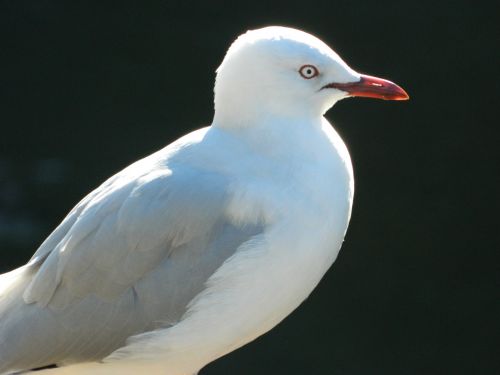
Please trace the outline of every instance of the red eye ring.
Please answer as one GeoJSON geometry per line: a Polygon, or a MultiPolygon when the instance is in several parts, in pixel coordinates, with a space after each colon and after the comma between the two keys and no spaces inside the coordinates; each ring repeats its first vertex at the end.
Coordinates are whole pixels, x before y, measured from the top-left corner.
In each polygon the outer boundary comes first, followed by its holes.
{"type": "Polygon", "coordinates": [[[315,66],[311,65],[303,65],[299,70],[300,75],[305,79],[311,79],[319,75],[319,71],[318,70],[315,66]]]}

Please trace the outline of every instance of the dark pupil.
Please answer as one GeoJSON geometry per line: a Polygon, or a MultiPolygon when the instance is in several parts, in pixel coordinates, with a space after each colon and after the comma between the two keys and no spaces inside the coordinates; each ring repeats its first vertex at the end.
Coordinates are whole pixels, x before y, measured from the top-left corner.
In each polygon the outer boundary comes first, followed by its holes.
{"type": "Polygon", "coordinates": [[[306,71],[308,75],[312,73],[312,70],[311,69],[307,69],[307,71],[306,71]]]}

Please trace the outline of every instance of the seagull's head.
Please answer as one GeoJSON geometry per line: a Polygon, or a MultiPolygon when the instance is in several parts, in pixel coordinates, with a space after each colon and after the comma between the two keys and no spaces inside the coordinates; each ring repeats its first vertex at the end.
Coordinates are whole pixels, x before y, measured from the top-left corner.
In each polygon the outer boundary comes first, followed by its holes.
{"type": "Polygon", "coordinates": [[[330,47],[316,37],[302,31],[290,28],[273,26],[247,32],[239,37],[231,46],[217,72],[215,88],[215,113],[214,124],[243,125],[258,120],[260,116],[272,116],[296,118],[321,116],[339,100],[351,96],[358,96],[394,100],[405,100],[409,98],[404,90],[390,81],[358,73],[349,67],[330,47]]]}

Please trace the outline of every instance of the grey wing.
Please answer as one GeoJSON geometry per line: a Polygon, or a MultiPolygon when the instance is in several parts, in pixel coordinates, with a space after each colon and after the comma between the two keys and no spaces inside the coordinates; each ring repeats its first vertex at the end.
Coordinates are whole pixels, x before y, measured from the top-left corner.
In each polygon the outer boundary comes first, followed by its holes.
{"type": "Polygon", "coordinates": [[[259,225],[234,225],[224,217],[224,210],[228,197],[227,189],[228,181],[222,176],[188,167],[172,168],[154,168],[149,172],[132,178],[118,177],[105,183],[77,206],[39,249],[23,272],[22,280],[8,294],[8,298],[0,298],[0,371],[29,369],[55,363],[67,363],[101,359],[124,344],[129,336],[178,322],[185,311],[188,304],[204,287],[205,282],[225,260],[233,254],[240,245],[262,230],[259,225]]]}

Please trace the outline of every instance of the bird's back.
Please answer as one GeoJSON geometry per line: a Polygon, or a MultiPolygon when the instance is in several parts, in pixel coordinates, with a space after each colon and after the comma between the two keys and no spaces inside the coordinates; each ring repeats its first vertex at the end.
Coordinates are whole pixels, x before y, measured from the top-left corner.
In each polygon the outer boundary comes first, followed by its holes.
{"type": "MultiPolygon", "coordinates": [[[[43,244],[28,265],[0,277],[0,373],[31,369],[56,363],[62,364],[100,360],[124,345],[129,337],[159,328],[166,328],[178,322],[185,312],[190,301],[203,290],[206,281],[239,246],[262,230],[259,224],[241,225],[229,222],[222,213],[226,200],[226,181],[208,170],[202,170],[179,161],[168,163],[161,151],[117,174],[83,199],[43,244]]],[[[184,144],[183,151],[189,153],[189,145],[184,144]]],[[[172,155],[167,147],[164,154],[172,155]]]]}

